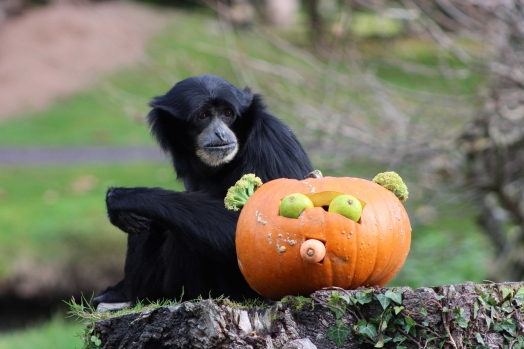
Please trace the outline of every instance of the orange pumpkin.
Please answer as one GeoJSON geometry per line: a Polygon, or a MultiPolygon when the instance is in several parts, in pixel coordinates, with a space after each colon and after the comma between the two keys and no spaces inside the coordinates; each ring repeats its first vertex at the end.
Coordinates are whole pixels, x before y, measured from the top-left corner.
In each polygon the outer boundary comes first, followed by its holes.
{"type": "Polygon", "coordinates": [[[277,179],[264,184],[249,199],[243,208],[237,225],[236,246],[240,270],[251,287],[260,294],[275,301],[287,295],[308,295],[324,287],[335,286],[347,289],[354,289],[360,286],[383,286],[395,276],[403,265],[410,249],[411,229],[408,216],[401,202],[392,192],[373,182],[365,179],[324,177],[300,180],[288,179],[277,179]],[[336,213],[327,212],[326,208],[333,198],[342,194],[349,194],[361,201],[363,208],[360,220],[356,222],[336,213]],[[290,193],[304,193],[313,201],[315,207],[306,209],[298,219],[279,216],[279,206],[282,199],[290,193]],[[300,254],[301,245],[309,239],[317,239],[325,245],[325,256],[320,262],[312,262],[302,258],[300,254]]]}

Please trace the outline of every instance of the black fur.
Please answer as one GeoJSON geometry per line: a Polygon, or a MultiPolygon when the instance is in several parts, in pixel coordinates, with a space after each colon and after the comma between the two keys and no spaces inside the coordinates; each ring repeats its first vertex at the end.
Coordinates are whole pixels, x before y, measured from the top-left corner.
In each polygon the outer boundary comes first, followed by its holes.
{"type": "Polygon", "coordinates": [[[187,79],[178,83],[165,95],[154,99],[151,104],[153,108],[148,116],[152,132],[163,149],[171,155],[178,178],[183,180],[186,191],[178,192],[157,188],[114,188],[109,190],[106,199],[108,214],[112,223],[129,234],[124,280],[109,288],[93,300],[95,306],[102,302],[115,302],[180,298],[183,293],[185,300],[211,296],[216,297],[223,295],[235,300],[241,300],[258,296],[246,283],[239,270],[236,257],[234,238],[238,213],[226,210],[223,201],[228,189],[244,174],[254,173],[265,182],[282,177],[302,179],[313,169],[305,152],[289,128],[278,119],[268,113],[259,95],[254,94],[248,89],[240,90],[220,77],[205,75],[187,79]],[[236,116],[231,128],[237,138],[239,149],[237,155],[228,163],[214,167],[206,165],[195,155],[196,139],[199,130],[195,125],[195,116],[202,107],[211,104],[220,104],[230,107],[236,116]]]}

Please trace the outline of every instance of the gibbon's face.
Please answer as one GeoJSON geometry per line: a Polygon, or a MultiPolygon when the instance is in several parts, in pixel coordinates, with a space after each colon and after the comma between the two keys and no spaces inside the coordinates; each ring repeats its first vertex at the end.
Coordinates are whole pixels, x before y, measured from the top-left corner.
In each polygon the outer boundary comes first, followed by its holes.
{"type": "Polygon", "coordinates": [[[196,154],[201,161],[208,166],[215,167],[229,162],[234,158],[238,151],[238,140],[234,133],[230,128],[236,118],[234,110],[225,102],[219,102],[215,103],[210,103],[199,109],[195,116],[194,123],[199,132],[196,138],[196,154]]]}

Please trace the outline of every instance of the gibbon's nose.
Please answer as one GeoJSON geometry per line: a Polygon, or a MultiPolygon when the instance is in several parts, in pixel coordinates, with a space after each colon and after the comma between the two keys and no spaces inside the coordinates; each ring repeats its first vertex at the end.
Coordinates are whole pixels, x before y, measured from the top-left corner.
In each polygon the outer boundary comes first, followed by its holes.
{"type": "Polygon", "coordinates": [[[217,130],[215,130],[215,134],[221,141],[225,141],[226,140],[226,136],[224,132],[222,131],[224,130],[219,129],[217,130]]]}

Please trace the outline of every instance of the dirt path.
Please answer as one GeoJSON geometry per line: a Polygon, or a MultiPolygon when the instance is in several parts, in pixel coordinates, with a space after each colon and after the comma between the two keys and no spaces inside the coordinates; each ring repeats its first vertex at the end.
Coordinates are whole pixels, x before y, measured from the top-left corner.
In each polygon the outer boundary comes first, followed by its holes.
{"type": "Polygon", "coordinates": [[[0,167],[9,166],[32,165],[48,165],[85,163],[121,163],[138,161],[157,162],[169,163],[169,158],[156,147],[93,147],[73,148],[69,147],[65,148],[0,148],[0,167]]]}
{"type": "Polygon", "coordinates": [[[5,22],[0,28],[0,122],[7,117],[13,117],[21,113],[45,107],[57,97],[73,93],[96,81],[97,76],[140,61],[148,38],[163,27],[168,22],[169,16],[156,10],[133,3],[121,1],[98,3],[86,3],[81,5],[65,4],[50,5],[34,9],[21,16],[5,22]]]}

